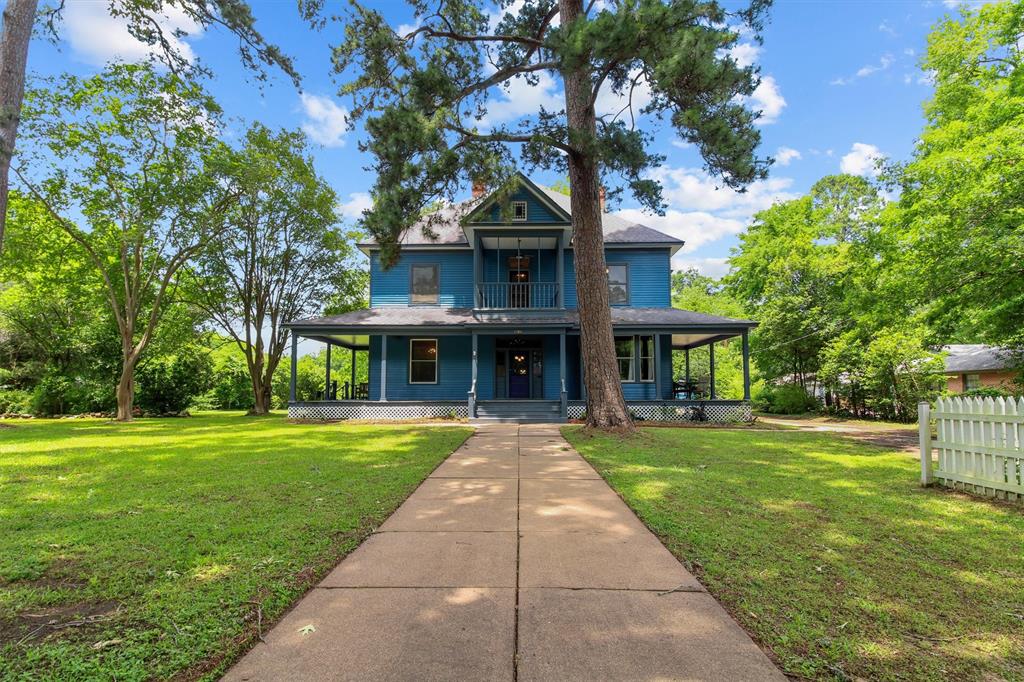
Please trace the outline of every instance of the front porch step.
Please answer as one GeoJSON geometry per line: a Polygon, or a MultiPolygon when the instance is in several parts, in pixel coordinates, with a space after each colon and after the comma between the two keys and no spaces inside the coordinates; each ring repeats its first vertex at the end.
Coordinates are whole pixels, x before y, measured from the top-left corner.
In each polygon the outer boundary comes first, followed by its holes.
{"type": "Polygon", "coordinates": [[[560,405],[559,401],[523,400],[505,400],[503,401],[481,401],[477,403],[477,416],[470,421],[473,423],[540,423],[561,422],[560,405]]]}

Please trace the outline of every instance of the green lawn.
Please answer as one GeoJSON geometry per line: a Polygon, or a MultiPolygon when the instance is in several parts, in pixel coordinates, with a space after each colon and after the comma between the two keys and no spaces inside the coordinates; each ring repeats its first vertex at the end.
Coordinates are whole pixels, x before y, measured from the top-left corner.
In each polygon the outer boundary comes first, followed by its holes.
{"type": "Polygon", "coordinates": [[[471,429],[460,427],[290,425],[283,417],[249,418],[236,414],[206,414],[188,419],[142,420],[122,426],[99,420],[0,421],[0,679],[145,679],[214,677],[255,640],[260,620],[263,629],[384,520],[434,467],[467,438],[471,429]]]}
{"type": "Polygon", "coordinates": [[[826,434],[785,431],[752,431],[643,429],[634,437],[590,436],[576,427],[566,427],[566,436],[682,561],[690,567],[754,637],[774,653],[786,673],[821,679],[889,679],[1024,680],[1024,509],[917,486],[919,467],[914,458],[826,434]]]}

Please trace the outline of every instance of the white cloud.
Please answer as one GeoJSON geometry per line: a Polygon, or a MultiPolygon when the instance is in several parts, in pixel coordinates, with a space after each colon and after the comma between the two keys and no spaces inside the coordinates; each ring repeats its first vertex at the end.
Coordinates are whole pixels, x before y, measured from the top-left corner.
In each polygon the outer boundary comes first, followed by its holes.
{"type": "Polygon", "coordinates": [[[851,151],[842,157],[840,161],[840,170],[844,173],[869,177],[876,177],[879,173],[876,163],[885,157],[876,145],[857,142],[852,145],[851,151]]]}
{"type": "Polygon", "coordinates": [[[339,147],[344,145],[347,128],[348,111],[328,97],[302,93],[300,97],[305,120],[300,128],[314,141],[326,147],[339,147]]]}
{"type": "Polygon", "coordinates": [[[672,137],[674,138],[670,141],[671,145],[680,149],[689,149],[693,147],[693,144],[677,137],[672,137]]]}
{"type": "Polygon", "coordinates": [[[899,36],[895,28],[891,22],[887,20],[883,20],[878,27],[878,30],[893,37],[899,36]]]}
{"type": "MultiPolygon", "coordinates": [[[[626,106],[632,103],[633,115],[638,117],[642,108],[651,101],[651,90],[646,78],[640,78],[633,89],[631,83],[626,85],[622,94],[615,94],[607,84],[601,89],[595,102],[595,108],[597,116],[608,115],[629,121],[630,113],[626,106]]],[[[630,74],[631,79],[636,79],[639,71],[635,71],[630,74]]]]}
{"type": "Polygon", "coordinates": [[[729,50],[728,54],[736,61],[738,66],[743,67],[750,66],[757,62],[759,56],[761,51],[761,47],[753,43],[738,43],[729,50]]]}
{"type": "Polygon", "coordinates": [[[761,117],[756,121],[760,124],[770,124],[776,122],[782,111],[787,104],[773,76],[764,76],[758,86],[752,94],[748,101],[752,108],[761,111],[761,117]]]}
{"type": "Polygon", "coordinates": [[[702,211],[685,212],[673,209],[667,210],[664,216],[660,216],[646,213],[639,209],[627,209],[617,212],[621,217],[645,225],[669,235],[686,241],[679,253],[690,253],[702,246],[728,236],[738,234],[746,228],[746,222],[738,219],[721,217],[702,211]]]}
{"type": "MultiPolygon", "coordinates": [[[[113,60],[122,61],[138,61],[160,51],[134,38],[129,32],[125,18],[111,16],[107,2],[77,0],[66,2],[63,13],[64,35],[76,56],[88,63],[99,66],[113,60]]],[[[203,28],[175,6],[165,5],[163,15],[159,23],[170,45],[185,59],[190,62],[196,58],[189,44],[174,35],[175,31],[181,31],[191,38],[200,36],[203,28]]]]}
{"type": "Polygon", "coordinates": [[[723,257],[688,258],[680,252],[672,259],[672,269],[676,271],[686,270],[691,268],[695,268],[703,275],[716,279],[720,279],[726,275],[730,269],[728,259],[723,257]]]}
{"type": "Polygon", "coordinates": [[[776,150],[775,157],[776,161],[779,166],[788,166],[792,161],[802,159],[802,154],[797,150],[789,147],[781,146],[776,150]]]}
{"type": "Polygon", "coordinates": [[[878,63],[866,65],[857,70],[853,76],[845,77],[838,77],[829,82],[833,85],[841,86],[848,85],[859,79],[865,78],[875,73],[886,70],[896,61],[891,54],[885,54],[880,58],[878,63]]]}
{"type": "Polygon", "coordinates": [[[366,192],[355,192],[349,194],[349,201],[340,203],[337,207],[338,213],[344,218],[355,220],[360,220],[363,216],[363,211],[372,208],[372,200],[370,194],[366,192]]]}
{"type": "Polygon", "coordinates": [[[403,38],[414,31],[421,27],[421,23],[418,18],[415,23],[409,24],[404,23],[399,25],[395,30],[398,36],[403,38]]]}
{"type": "Polygon", "coordinates": [[[517,120],[522,117],[536,114],[542,106],[549,111],[563,109],[564,97],[557,82],[549,73],[540,72],[537,86],[530,85],[525,78],[514,78],[507,82],[506,87],[498,88],[499,92],[489,101],[486,114],[479,124],[482,128],[488,128],[499,124],[517,120]]]}
{"type": "Polygon", "coordinates": [[[750,183],[746,192],[738,192],[723,185],[700,169],[661,167],[651,175],[662,184],[664,197],[670,205],[689,211],[701,211],[717,213],[725,217],[746,220],[754,213],[769,207],[774,203],[795,198],[796,194],[788,191],[794,182],[791,178],[775,177],[750,183]]]}

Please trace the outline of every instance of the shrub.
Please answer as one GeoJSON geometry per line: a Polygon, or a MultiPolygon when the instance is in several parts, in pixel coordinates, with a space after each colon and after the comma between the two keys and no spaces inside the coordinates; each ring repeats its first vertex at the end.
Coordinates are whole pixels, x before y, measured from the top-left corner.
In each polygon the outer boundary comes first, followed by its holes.
{"type": "Polygon", "coordinates": [[[765,386],[754,402],[759,409],[775,414],[801,414],[818,410],[820,406],[818,400],[799,385],[793,384],[787,384],[779,386],[765,386]]]}
{"type": "Polygon", "coordinates": [[[0,413],[22,413],[30,411],[30,406],[32,394],[27,391],[16,389],[0,389],[0,413]]]}
{"type": "Polygon", "coordinates": [[[115,403],[114,386],[106,382],[64,375],[53,372],[43,376],[34,388],[27,406],[29,412],[37,415],[74,414],[92,412],[104,412],[111,411],[115,403]]]}
{"type": "Polygon", "coordinates": [[[207,350],[196,346],[187,346],[174,355],[155,358],[148,360],[136,370],[137,394],[136,404],[143,410],[161,414],[181,412],[189,407],[193,399],[207,391],[210,387],[213,372],[211,359],[207,350]]]}
{"type": "Polygon", "coordinates": [[[963,397],[978,397],[982,398],[989,397],[995,398],[1002,397],[1011,397],[1015,395],[1012,391],[998,387],[980,387],[972,390],[965,391],[958,396],[963,397]]]}

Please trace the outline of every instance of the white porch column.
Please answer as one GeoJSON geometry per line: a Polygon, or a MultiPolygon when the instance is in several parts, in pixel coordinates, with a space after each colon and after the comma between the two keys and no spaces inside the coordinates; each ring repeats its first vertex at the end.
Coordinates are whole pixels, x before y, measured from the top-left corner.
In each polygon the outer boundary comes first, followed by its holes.
{"type": "Polygon", "coordinates": [[[710,396],[711,400],[716,400],[715,373],[715,344],[713,341],[709,346],[710,376],[710,396]]]}

